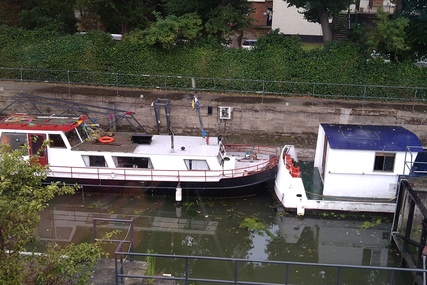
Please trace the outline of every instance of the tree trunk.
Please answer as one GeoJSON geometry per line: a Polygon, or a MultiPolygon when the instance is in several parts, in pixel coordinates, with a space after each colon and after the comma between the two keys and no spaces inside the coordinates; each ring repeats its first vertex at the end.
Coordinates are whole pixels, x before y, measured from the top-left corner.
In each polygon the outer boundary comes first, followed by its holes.
{"type": "Polygon", "coordinates": [[[332,41],[332,30],[329,22],[329,18],[328,13],[325,7],[320,6],[319,8],[318,6],[318,13],[321,26],[322,30],[323,38],[324,42],[332,41]]]}
{"type": "Polygon", "coordinates": [[[395,14],[398,15],[402,12],[403,8],[403,1],[401,0],[397,0],[396,3],[395,10],[395,14]]]}

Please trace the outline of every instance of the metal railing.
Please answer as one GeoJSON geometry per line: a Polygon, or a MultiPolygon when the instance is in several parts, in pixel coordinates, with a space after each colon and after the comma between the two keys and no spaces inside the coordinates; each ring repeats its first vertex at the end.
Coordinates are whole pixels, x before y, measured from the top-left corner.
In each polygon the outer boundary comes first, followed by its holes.
{"type": "Polygon", "coordinates": [[[344,84],[313,82],[302,82],[267,80],[234,79],[230,78],[209,78],[185,76],[152,75],[146,74],[129,74],[109,72],[98,72],[17,68],[10,68],[0,67],[0,80],[9,80],[27,82],[46,82],[64,84],[68,84],[70,93],[72,85],[91,85],[113,87],[117,88],[117,95],[121,91],[118,89],[124,87],[173,91],[191,91],[221,93],[238,93],[266,95],[311,97],[313,99],[336,99],[385,102],[397,102],[411,104],[414,110],[416,104],[427,103],[427,88],[412,86],[392,86],[361,84],[344,84]]]}
{"type": "MultiPolygon", "coordinates": [[[[238,284],[265,285],[282,284],[286,285],[307,284],[302,280],[309,270],[310,273],[317,272],[323,273],[322,279],[326,279],[328,275],[328,280],[323,280],[321,284],[329,284],[334,285],[347,284],[357,274],[365,271],[372,275],[382,274],[383,284],[396,285],[401,283],[402,276],[397,277],[396,273],[406,274],[413,273],[418,274],[425,273],[427,270],[391,267],[348,265],[319,263],[279,261],[250,260],[246,259],[180,255],[120,252],[120,245],[115,253],[116,268],[121,268],[116,273],[116,285],[125,284],[125,278],[130,279],[134,279],[147,280],[151,282],[155,280],[173,280],[179,282],[177,284],[238,284]],[[126,273],[126,263],[122,261],[132,257],[135,260],[143,258],[151,257],[155,259],[156,264],[162,259],[169,259],[175,268],[180,267],[179,276],[174,276],[173,274],[149,275],[145,275],[145,271],[146,263],[141,262],[139,268],[135,270],[135,264],[131,274],[126,273]],[[221,279],[207,276],[202,277],[202,273],[195,270],[194,267],[197,262],[203,263],[207,273],[214,267],[221,269],[221,279]],[[256,277],[252,276],[246,276],[245,269],[248,264],[258,268],[268,267],[269,276],[261,277],[256,273],[256,277]],[[352,270],[352,277],[347,274],[352,270]],[[275,271],[274,275],[270,274],[275,271]]],[[[170,272],[171,268],[162,267],[163,272],[170,272]]]]}

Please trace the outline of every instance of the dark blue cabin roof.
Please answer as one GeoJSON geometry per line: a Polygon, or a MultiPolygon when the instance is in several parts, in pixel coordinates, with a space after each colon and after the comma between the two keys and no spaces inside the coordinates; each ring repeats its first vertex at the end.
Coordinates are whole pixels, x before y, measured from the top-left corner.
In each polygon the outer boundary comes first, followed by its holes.
{"type": "MultiPolygon", "coordinates": [[[[324,130],[330,146],[333,149],[367,150],[380,151],[406,151],[406,146],[423,147],[418,137],[410,131],[402,127],[398,126],[366,125],[334,124],[320,124],[324,130]]],[[[412,151],[417,151],[416,149],[412,149],[412,151]]]]}

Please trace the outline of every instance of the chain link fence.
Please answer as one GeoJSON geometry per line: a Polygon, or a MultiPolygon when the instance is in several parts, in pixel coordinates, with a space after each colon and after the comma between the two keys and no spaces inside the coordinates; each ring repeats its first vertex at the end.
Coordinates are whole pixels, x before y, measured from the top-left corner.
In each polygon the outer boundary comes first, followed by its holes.
{"type": "Polygon", "coordinates": [[[17,68],[8,68],[0,67],[0,80],[8,80],[28,82],[45,82],[74,85],[90,85],[123,88],[121,87],[148,89],[154,89],[166,91],[190,91],[220,93],[236,93],[283,96],[310,97],[314,99],[334,99],[355,100],[379,102],[396,102],[415,105],[427,103],[427,88],[421,87],[345,84],[308,82],[236,79],[228,78],[212,78],[139,74],[128,74],[108,72],[96,72],[17,68]]]}

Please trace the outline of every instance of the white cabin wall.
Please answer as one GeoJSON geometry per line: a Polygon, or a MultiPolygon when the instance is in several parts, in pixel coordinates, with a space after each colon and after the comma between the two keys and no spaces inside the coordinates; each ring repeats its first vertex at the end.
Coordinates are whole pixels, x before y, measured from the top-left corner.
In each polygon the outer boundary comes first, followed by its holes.
{"type": "Polygon", "coordinates": [[[349,150],[343,150],[329,149],[328,152],[327,162],[325,166],[324,188],[323,193],[325,195],[339,196],[358,197],[383,198],[393,198],[396,193],[396,188],[398,180],[398,175],[403,173],[405,152],[400,152],[396,153],[394,172],[374,172],[373,169],[375,157],[375,151],[349,150]]]}
{"type": "Polygon", "coordinates": [[[288,35],[309,35],[322,36],[322,32],[321,25],[316,23],[311,23],[304,19],[304,16],[297,11],[302,11],[302,9],[298,9],[294,6],[288,7],[288,2],[281,0],[273,0],[273,11],[272,30],[279,29],[281,33],[288,35]]]}
{"type": "Polygon", "coordinates": [[[82,158],[81,154],[77,153],[77,152],[62,148],[53,148],[49,147],[48,150],[48,159],[49,165],[61,166],[65,166],[67,167],[71,166],[76,167],[86,167],[86,166],[82,158]]]}

